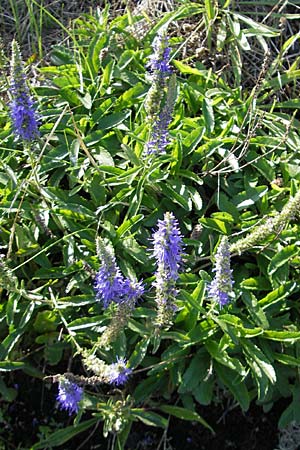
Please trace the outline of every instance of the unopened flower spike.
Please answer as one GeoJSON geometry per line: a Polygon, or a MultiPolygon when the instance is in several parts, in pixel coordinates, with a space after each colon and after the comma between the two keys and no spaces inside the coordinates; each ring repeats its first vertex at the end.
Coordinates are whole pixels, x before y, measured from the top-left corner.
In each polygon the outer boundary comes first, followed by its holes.
{"type": "Polygon", "coordinates": [[[11,75],[10,85],[10,89],[9,89],[12,99],[9,106],[14,132],[18,137],[26,141],[31,141],[39,136],[38,123],[37,115],[34,103],[30,95],[26,80],[21,54],[18,43],[13,39],[12,46],[11,75]]]}
{"type": "Polygon", "coordinates": [[[164,90],[166,85],[166,81],[172,72],[169,62],[171,49],[168,45],[168,38],[163,31],[157,35],[152,44],[153,52],[146,67],[150,72],[150,77],[152,84],[148,92],[145,102],[145,109],[147,113],[147,120],[151,123],[157,119],[161,110],[161,102],[164,97],[164,90]]]}
{"type": "Polygon", "coordinates": [[[176,99],[177,92],[176,87],[176,77],[174,73],[170,78],[170,79],[167,85],[167,92],[164,106],[162,108],[158,116],[155,120],[152,125],[151,137],[146,146],[146,153],[150,155],[151,154],[166,154],[166,147],[169,143],[169,133],[168,128],[172,120],[172,116],[176,99]]]}
{"type": "Polygon", "coordinates": [[[230,255],[229,244],[227,236],[223,236],[217,250],[215,257],[215,266],[213,270],[215,272],[215,276],[213,280],[208,287],[208,296],[213,299],[222,307],[226,305],[230,302],[233,291],[233,286],[232,271],[230,267],[230,255]]]}
{"type": "Polygon", "coordinates": [[[59,382],[57,400],[59,403],[60,408],[68,411],[70,415],[74,413],[77,413],[79,409],[79,405],[78,405],[81,400],[83,396],[83,389],[75,383],[62,376],[61,375],[59,382]]]}
{"type": "Polygon", "coordinates": [[[182,261],[182,253],[183,243],[177,220],[171,212],[165,212],[163,220],[158,220],[158,229],[153,234],[153,240],[154,244],[153,255],[156,260],[157,268],[155,275],[155,279],[154,286],[156,290],[156,295],[155,299],[157,307],[156,325],[159,327],[169,326],[172,322],[172,318],[176,307],[174,301],[177,295],[176,282],[179,276],[179,271],[182,261]]]}

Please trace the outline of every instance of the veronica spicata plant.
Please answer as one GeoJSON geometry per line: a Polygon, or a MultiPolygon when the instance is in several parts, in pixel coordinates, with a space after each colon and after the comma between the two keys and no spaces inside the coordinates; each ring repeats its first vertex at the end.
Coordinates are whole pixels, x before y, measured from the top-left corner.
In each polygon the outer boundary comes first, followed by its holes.
{"type": "Polygon", "coordinates": [[[13,39],[12,46],[11,75],[10,89],[9,89],[12,99],[9,106],[14,132],[18,137],[26,141],[31,141],[39,136],[38,121],[35,105],[30,95],[26,80],[20,49],[18,43],[13,39]]]}
{"type": "Polygon", "coordinates": [[[153,253],[157,266],[154,285],[156,290],[156,295],[155,299],[157,307],[157,313],[156,322],[159,327],[167,326],[171,324],[173,315],[176,309],[174,301],[177,295],[176,282],[179,276],[179,270],[182,260],[182,250],[183,244],[178,222],[172,212],[165,212],[163,220],[158,220],[158,229],[153,234],[153,240],[154,246],[153,253]]]}

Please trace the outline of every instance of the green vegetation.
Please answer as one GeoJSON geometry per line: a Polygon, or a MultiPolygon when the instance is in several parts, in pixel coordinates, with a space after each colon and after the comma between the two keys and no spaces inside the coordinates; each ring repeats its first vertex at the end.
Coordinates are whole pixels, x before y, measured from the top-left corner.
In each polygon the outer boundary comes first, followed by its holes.
{"type": "MultiPolygon", "coordinates": [[[[211,407],[228,395],[245,412],[254,401],[268,412],[279,398],[290,398],[290,404],[279,419],[280,428],[299,421],[299,289],[300,257],[299,250],[300,166],[299,105],[299,33],[293,32],[293,21],[298,19],[294,1],[285,15],[278,9],[269,8],[271,25],[260,17],[271,2],[256,2],[257,10],[251,11],[252,2],[204,1],[194,2],[181,0],[164,12],[140,12],[129,7],[120,15],[113,15],[109,6],[75,18],[70,27],[60,24],[65,41],[55,43],[46,58],[42,40],[43,27],[60,21],[47,5],[26,1],[30,49],[45,61],[32,67],[33,57],[26,62],[25,70],[40,122],[38,138],[25,141],[17,138],[11,119],[11,78],[3,70],[0,87],[0,199],[0,278],[0,390],[3,421],[17,394],[14,378],[21,370],[25,377],[40,380],[53,392],[53,408],[60,373],[85,388],[77,416],[63,428],[58,422],[47,430],[40,427],[34,442],[13,442],[23,448],[41,449],[62,446],[75,436],[102,423],[104,436],[112,436],[111,449],[124,449],[133,422],[140,421],[148,426],[167,428],[170,416],[199,423],[213,431],[214,423],[207,423],[199,413],[199,405],[211,407]],[[185,246],[177,286],[176,310],[169,325],[157,327],[156,292],[152,285],[155,277],[152,236],[167,211],[177,218],[185,246]],[[143,280],[145,292],[113,338],[105,346],[101,337],[120,309],[115,303],[105,309],[95,295],[94,280],[100,265],[99,238],[113,251],[123,276],[133,280],[143,280]],[[149,93],[155,82],[147,69],[154,39],[162,32],[169,36],[170,66],[175,76],[166,76],[154,122],[149,119],[149,93]],[[222,237],[228,236],[234,284],[229,303],[222,307],[208,294],[222,237]],[[146,155],[147,144],[156,129],[158,115],[169,101],[174,103],[166,153],[146,155]],[[114,388],[101,378],[94,364],[114,365],[118,358],[125,358],[132,372],[126,385],[114,388]]],[[[9,1],[20,45],[23,31],[17,1],[9,1]]],[[[6,70],[11,56],[3,47],[1,61],[6,70]]]]}

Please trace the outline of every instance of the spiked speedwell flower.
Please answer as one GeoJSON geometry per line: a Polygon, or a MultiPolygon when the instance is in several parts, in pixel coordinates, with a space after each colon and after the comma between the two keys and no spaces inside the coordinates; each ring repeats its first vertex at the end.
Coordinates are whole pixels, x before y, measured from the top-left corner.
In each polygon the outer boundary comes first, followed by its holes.
{"type": "Polygon", "coordinates": [[[98,255],[102,263],[98,272],[96,276],[94,287],[96,292],[96,298],[102,301],[104,308],[107,308],[111,302],[119,302],[122,296],[124,280],[119,268],[117,267],[115,256],[112,249],[106,245],[104,241],[98,237],[97,244],[98,255]]]}
{"type": "Polygon", "coordinates": [[[230,268],[230,255],[228,238],[224,235],[218,247],[215,257],[215,267],[213,270],[215,273],[215,277],[208,287],[208,296],[212,298],[222,307],[226,305],[230,302],[230,295],[232,292],[233,283],[232,276],[232,271],[230,268]]]}
{"type": "Polygon", "coordinates": [[[123,358],[117,358],[117,362],[112,364],[107,367],[107,377],[110,383],[113,384],[118,385],[122,385],[126,383],[130,374],[132,373],[132,369],[128,368],[126,365],[126,360],[123,358]]]}
{"type": "Polygon", "coordinates": [[[182,237],[179,229],[178,222],[172,213],[166,212],[163,220],[158,220],[158,229],[153,235],[154,248],[153,253],[157,263],[156,279],[154,285],[156,289],[157,321],[158,326],[162,326],[170,323],[175,309],[174,299],[177,295],[177,291],[175,285],[179,275],[178,272],[181,264],[182,250],[182,237]]]}
{"type": "Polygon", "coordinates": [[[12,96],[12,100],[9,106],[15,134],[20,138],[27,141],[31,141],[39,135],[38,126],[38,122],[33,100],[30,95],[26,82],[24,71],[23,64],[19,47],[16,41],[13,39],[12,46],[11,77],[10,92],[12,96]]]}
{"type": "Polygon", "coordinates": [[[142,296],[144,292],[144,288],[141,282],[133,281],[127,278],[124,281],[122,289],[122,296],[120,299],[117,309],[114,310],[112,318],[110,323],[107,327],[104,332],[100,337],[98,341],[100,347],[109,348],[111,343],[114,342],[124,328],[127,324],[130,317],[134,309],[137,299],[142,296]]]}
{"type": "Polygon", "coordinates": [[[57,399],[60,405],[60,409],[64,409],[68,411],[70,415],[74,413],[77,413],[79,409],[78,404],[82,398],[83,394],[83,389],[76,384],[77,383],[72,382],[66,378],[62,377],[59,381],[59,390],[58,394],[57,399]]]}
{"type": "Polygon", "coordinates": [[[153,50],[153,54],[149,58],[150,60],[146,67],[154,74],[157,70],[162,77],[169,75],[172,71],[169,62],[170,55],[171,49],[168,45],[168,39],[164,32],[159,32],[153,41],[152,46],[153,50]]]}
{"type": "Polygon", "coordinates": [[[127,304],[133,309],[136,301],[143,293],[144,289],[141,282],[133,281],[127,278],[125,280],[117,264],[113,250],[113,249],[106,245],[104,241],[98,237],[97,244],[98,255],[102,263],[98,272],[96,275],[94,287],[96,292],[96,298],[102,301],[105,308],[106,308],[113,302],[119,304],[127,304]]]}

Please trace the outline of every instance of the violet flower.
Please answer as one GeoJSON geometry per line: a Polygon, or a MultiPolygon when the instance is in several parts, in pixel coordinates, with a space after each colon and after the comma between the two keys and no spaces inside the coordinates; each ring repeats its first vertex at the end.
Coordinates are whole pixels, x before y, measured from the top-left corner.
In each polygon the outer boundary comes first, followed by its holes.
{"type": "Polygon", "coordinates": [[[233,286],[232,271],[230,267],[230,257],[229,244],[227,236],[223,236],[217,250],[215,257],[215,266],[213,270],[215,272],[215,276],[212,282],[208,286],[208,296],[212,298],[222,307],[226,305],[230,302],[230,296],[233,292],[233,286]]]}
{"type": "Polygon", "coordinates": [[[78,412],[79,408],[78,404],[81,400],[83,396],[83,389],[76,384],[77,383],[72,382],[66,378],[62,377],[59,381],[57,400],[59,402],[60,408],[68,411],[70,415],[78,412]]]}
{"type": "Polygon", "coordinates": [[[10,94],[11,92],[12,100],[9,105],[10,109],[10,113],[15,134],[20,138],[26,141],[31,141],[39,136],[38,121],[34,103],[30,95],[28,87],[26,83],[26,79],[20,50],[17,42],[13,39],[12,46],[11,77],[10,94]]]}

